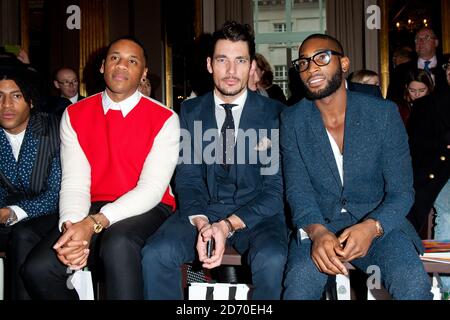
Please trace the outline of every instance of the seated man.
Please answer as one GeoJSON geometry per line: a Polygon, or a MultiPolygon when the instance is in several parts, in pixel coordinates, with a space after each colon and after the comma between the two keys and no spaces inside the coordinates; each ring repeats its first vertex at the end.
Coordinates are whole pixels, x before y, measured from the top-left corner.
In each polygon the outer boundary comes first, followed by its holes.
{"type": "Polygon", "coordinates": [[[343,262],[350,262],[358,268],[366,272],[369,266],[378,265],[382,282],[394,299],[432,299],[431,284],[418,255],[423,249],[420,239],[412,226],[405,217],[414,200],[412,169],[407,136],[395,104],[384,100],[346,90],[343,75],[349,68],[349,60],[344,54],[341,44],[334,38],[321,34],[314,34],[305,39],[299,49],[299,58],[295,62],[307,92],[307,98],[281,114],[281,142],[287,197],[292,210],[293,222],[299,232],[290,244],[286,273],[284,299],[320,299],[329,276],[348,273],[343,262]]]}
{"type": "Polygon", "coordinates": [[[207,62],[208,71],[213,75],[215,87],[214,91],[194,99],[188,100],[181,107],[180,123],[183,130],[181,163],[177,166],[176,185],[180,208],[155,234],[148,239],[143,250],[144,294],[146,299],[183,299],[181,268],[183,264],[194,260],[197,254],[204,268],[210,269],[221,265],[226,243],[232,245],[240,254],[247,253],[254,287],[253,299],[280,299],[283,273],[287,252],[287,232],[283,204],[283,186],[279,160],[278,135],[279,112],[285,107],[280,103],[247,90],[248,75],[255,70],[255,42],[249,26],[233,22],[225,24],[221,30],[214,33],[214,38],[207,62]],[[215,239],[215,247],[210,258],[207,254],[207,241],[215,239]],[[214,135],[215,139],[210,145],[201,139],[205,134],[209,142],[214,135]]]}
{"type": "Polygon", "coordinates": [[[145,77],[147,58],[143,46],[135,39],[125,37],[111,42],[101,68],[107,86],[106,90],[68,107],[64,113],[61,122],[61,145],[62,179],[60,198],[60,213],[59,226],[33,250],[24,267],[24,277],[33,296],[42,299],[77,299],[77,293],[67,287],[68,268],[75,270],[83,268],[88,262],[98,267],[100,257],[104,270],[107,299],[142,299],[141,249],[145,241],[165,220],[176,206],[169,184],[178,159],[179,147],[179,117],[171,110],[137,92],[139,83],[145,77]]]}
{"type": "Polygon", "coordinates": [[[59,152],[59,121],[55,118],[46,114],[34,112],[34,103],[39,100],[35,86],[30,80],[30,71],[24,67],[0,67],[0,245],[0,251],[7,251],[7,287],[12,292],[6,296],[15,299],[28,299],[29,297],[19,273],[21,267],[32,248],[57,224],[57,208],[61,178],[61,172],[59,152]]]}

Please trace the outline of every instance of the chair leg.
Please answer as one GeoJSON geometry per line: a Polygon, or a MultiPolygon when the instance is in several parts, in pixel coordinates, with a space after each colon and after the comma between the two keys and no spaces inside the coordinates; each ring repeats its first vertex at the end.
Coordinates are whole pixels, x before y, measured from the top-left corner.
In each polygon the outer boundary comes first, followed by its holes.
{"type": "Polygon", "coordinates": [[[339,274],[337,275],[336,276],[336,286],[337,296],[338,300],[351,300],[351,295],[350,278],[351,277],[339,274]]]}
{"type": "Polygon", "coordinates": [[[0,258],[0,300],[4,300],[4,263],[3,258],[0,258]]]}

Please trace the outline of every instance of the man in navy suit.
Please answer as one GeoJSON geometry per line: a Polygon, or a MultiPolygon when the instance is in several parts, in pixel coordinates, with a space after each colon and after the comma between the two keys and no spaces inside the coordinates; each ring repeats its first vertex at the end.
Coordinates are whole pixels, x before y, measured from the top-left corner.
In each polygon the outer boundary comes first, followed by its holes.
{"type": "Polygon", "coordinates": [[[378,266],[381,280],[394,299],[431,299],[431,284],[417,253],[422,251],[421,241],[412,226],[405,217],[414,199],[411,162],[406,133],[396,107],[393,103],[346,90],[342,74],[349,69],[349,59],[344,55],[342,46],[337,40],[327,35],[315,34],[305,39],[300,48],[297,64],[301,79],[307,90],[308,98],[282,113],[281,120],[281,143],[287,198],[292,210],[293,223],[298,231],[295,238],[291,241],[286,271],[284,299],[319,299],[330,275],[349,274],[343,262],[349,262],[366,272],[369,266],[378,266]]]}
{"type": "Polygon", "coordinates": [[[213,92],[185,102],[181,107],[180,124],[182,131],[181,163],[177,167],[176,182],[179,204],[178,212],[169,218],[154,235],[149,238],[143,250],[144,293],[146,299],[183,299],[181,269],[183,263],[195,260],[197,254],[204,268],[211,269],[220,265],[226,244],[232,245],[240,254],[245,254],[252,273],[253,299],[281,299],[282,280],[287,254],[287,240],[288,236],[283,205],[283,185],[279,160],[278,136],[279,116],[284,107],[280,103],[247,90],[248,75],[255,70],[255,41],[249,26],[229,22],[213,35],[213,43],[207,61],[207,69],[213,76],[215,87],[213,92]],[[212,239],[216,242],[211,258],[207,254],[207,242],[212,239]]]}
{"type": "Polygon", "coordinates": [[[17,66],[8,68],[4,67],[0,68],[0,251],[7,251],[7,288],[11,287],[11,293],[6,295],[14,299],[29,299],[28,293],[24,286],[19,271],[32,248],[52,229],[56,226],[58,217],[57,213],[61,175],[59,152],[59,123],[56,117],[34,112],[34,105],[38,100],[35,88],[30,80],[30,71],[24,67],[17,66]]]}

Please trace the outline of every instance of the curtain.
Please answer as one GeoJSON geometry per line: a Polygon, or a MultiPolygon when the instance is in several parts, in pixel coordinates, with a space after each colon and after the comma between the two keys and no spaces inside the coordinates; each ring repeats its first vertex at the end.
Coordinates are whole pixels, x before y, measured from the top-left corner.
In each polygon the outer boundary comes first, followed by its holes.
{"type": "Polygon", "coordinates": [[[365,28],[365,16],[364,1],[358,0],[326,0],[327,24],[327,33],[340,41],[344,48],[344,52],[350,59],[351,66],[349,72],[359,70],[364,68],[365,46],[364,36],[365,28]]]}
{"type": "Polygon", "coordinates": [[[224,22],[233,20],[242,23],[246,23],[253,27],[253,0],[203,0],[203,32],[212,33],[216,30],[220,29],[224,23],[224,22]]]}
{"type": "Polygon", "coordinates": [[[19,1],[15,0],[0,0],[0,46],[4,46],[6,44],[15,44],[20,45],[20,33],[19,35],[20,27],[20,20],[19,1]]]}

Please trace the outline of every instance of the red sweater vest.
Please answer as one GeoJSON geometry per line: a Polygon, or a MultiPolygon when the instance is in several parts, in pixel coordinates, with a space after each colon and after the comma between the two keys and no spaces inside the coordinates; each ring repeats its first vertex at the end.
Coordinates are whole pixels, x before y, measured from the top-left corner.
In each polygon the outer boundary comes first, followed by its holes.
{"type": "MultiPolygon", "coordinates": [[[[98,94],[81,101],[68,109],[71,124],[77,135],[78,141],[90,164],[91,170],[91,202],[102,201],[114,201],[136,187],[139,178],[145,161],[152,148],[154,140],[167,120],[172,115],[171,111],[145,98],[141,98],[137,105],[124,118],[120,110],[109,110],[105,116],[102,105],[102,95],[98,94]]],[[[169,185],[163,196],[161,202],[175,209],[175,200],[169,185]]]]}

